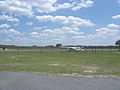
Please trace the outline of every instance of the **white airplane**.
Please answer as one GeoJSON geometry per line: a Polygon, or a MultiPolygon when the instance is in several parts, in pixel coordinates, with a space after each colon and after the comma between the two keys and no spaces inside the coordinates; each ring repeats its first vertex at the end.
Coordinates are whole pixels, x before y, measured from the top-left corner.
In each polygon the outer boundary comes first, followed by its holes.
{"type": "Polygon", "coordinates": [[[81,47],[68,47],[68,50],[71,51],[82,51],[84,49],[81,47]]]}
{"type": "Polygon", "coordinates": [[[83,51],[84,50],[82,46],[78,47],[60,47],[62,48],[66,48],[70,51],[83,51]]]}

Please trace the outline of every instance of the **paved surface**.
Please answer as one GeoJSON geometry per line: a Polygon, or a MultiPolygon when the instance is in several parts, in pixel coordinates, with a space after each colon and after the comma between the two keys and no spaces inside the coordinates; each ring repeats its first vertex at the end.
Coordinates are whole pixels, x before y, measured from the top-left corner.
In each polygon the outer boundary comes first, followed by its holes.
{"type": "Polygon", "coordinates": [[[0,72],[0,90],[120,90],[120,78],[114,78],[116,77],[111,78],[105,77],[89,77],[79,76],[75,77],[69,76],[53,75],[45,75],[36,73],[32,74],[28,73],[24,73],[8,72],[0,72]]]}

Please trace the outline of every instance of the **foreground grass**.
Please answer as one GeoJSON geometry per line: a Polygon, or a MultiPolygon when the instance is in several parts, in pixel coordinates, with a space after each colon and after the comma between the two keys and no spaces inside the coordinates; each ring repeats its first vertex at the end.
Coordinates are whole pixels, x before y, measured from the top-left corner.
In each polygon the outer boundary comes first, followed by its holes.
{"type": "Polygon", "coordinates": [[[24,52],[20,51],[21,52],[13,51],[8,51],[4,52],[0,52],[0,71],[18,71],[35,72],[49,73],[62,74],[70,74],[75,73],[85,75],[116,75],[120,76],[120,53],[116,52],[110,53],[112,52],[99,52],[95,53],[91,52],[78,52],[80,53],[75,52],[57,51],[52,52],[48,51],[40,52],[42,51],[28,51],[24,52]]]}

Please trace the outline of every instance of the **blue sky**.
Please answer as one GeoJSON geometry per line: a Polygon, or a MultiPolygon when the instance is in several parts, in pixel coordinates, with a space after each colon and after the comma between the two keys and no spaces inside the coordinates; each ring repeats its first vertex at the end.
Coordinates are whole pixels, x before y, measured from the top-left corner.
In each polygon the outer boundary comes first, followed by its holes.
{"type": "Polygon", "coordinates": [[[115,41],[119,40],[120,38],[120,0],[0,0],[0,44],[15,45],[23,45],[21,46],[28,45],[55,45],[56,43],[60,43],[64,45],[114,45],[115,41]]]}

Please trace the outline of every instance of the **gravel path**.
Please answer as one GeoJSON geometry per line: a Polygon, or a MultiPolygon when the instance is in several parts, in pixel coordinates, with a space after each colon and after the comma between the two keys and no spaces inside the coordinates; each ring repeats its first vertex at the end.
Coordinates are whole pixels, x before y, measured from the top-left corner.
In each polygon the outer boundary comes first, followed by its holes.
{"type": "Polygon", "coordinates": [[[92,77],[76,76],[77,77],[70,76],[54,75],[48,75],[36,73],[31,73],[15,72],[0,72],[0,90],[120,90],[120,78],[113,77],[109,78],[111,77],[92,77]]]}

